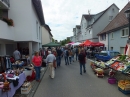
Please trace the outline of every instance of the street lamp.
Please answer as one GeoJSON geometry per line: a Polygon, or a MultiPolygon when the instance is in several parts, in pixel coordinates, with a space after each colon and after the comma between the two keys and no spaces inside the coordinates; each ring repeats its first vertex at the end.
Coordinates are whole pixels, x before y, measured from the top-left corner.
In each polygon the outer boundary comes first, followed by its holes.
{"type": "Polygon", "coordinates": [[[125,12],[127,18],[129,22],[129,34],[128,38],[127,43],[130,44],[130,8],[128,8],[125,12]]]}

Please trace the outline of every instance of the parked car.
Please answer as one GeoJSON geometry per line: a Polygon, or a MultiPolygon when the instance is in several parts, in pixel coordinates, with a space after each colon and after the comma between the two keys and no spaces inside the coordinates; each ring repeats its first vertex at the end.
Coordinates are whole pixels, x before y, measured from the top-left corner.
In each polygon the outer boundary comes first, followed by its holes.
{"type": "Polygon", "coordinates": [[[96,53],[95,56],[95,60],[99,60],[104,61],[104,62],[109,60],[114,57],[120,54],[119,52],[115,51],[101,51],[100,53],[96,53]]]}

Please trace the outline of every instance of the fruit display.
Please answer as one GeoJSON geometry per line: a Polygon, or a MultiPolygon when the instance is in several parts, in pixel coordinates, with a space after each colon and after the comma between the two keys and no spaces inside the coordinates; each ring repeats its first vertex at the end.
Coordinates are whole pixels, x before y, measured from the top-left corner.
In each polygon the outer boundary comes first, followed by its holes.
{"type": "Polygon", "coordinates": [[[118,82],[118,87],[122,89],[123,90],[130,90],[130,80],[121,80],[119,81],[118,82]]]}
{"type": "Polygon", "coordinates": [[[103,69],[100,68],[96,68],[95,70],[97,77],[104,77],[104,73],[103,69]]]}
{"type": "Polygon", "coordinates": [[[102,68],[106,68],[106,66],[104,62],[100,61],[101,62],[95,61],[95,63],[98,67],[102,68]]]}
{"type": "Polygon", "coordinates": [[[121,72],[130,74],[130,57],[126,55],[118,55],[118,56],[113,58],[110,60],[106,62],[98,61],[94,61],[94,64],[98,67],[104,69],[110,68],[114,70],[119,71],[121,72]]]}
{"type": "Polygon", "coordinates": [[[108,66],[111,64],[115,62],[116,61],[112,59],[108,61],[104,64],[108,66]]]}
{"type": "Polygon", "coordinates": [[[127,67],[123,72],[123,73],[130,74],[130,67],[127,67]]]}

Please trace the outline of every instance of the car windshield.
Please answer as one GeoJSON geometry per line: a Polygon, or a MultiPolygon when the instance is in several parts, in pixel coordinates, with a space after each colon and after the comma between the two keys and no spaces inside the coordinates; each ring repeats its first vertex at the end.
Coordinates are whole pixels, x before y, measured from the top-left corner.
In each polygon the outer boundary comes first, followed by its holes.
{"type": "Polygon", "coordinates": [[[114,57],[120,54],[119,52],[110,52],[110,56],[113,57],[114,57]]]}
{"type": "Polygon", "coordinates": [[[107,56],[108,55],[106,51],[101,51],[101,53],[99,55],[107,56]]]}

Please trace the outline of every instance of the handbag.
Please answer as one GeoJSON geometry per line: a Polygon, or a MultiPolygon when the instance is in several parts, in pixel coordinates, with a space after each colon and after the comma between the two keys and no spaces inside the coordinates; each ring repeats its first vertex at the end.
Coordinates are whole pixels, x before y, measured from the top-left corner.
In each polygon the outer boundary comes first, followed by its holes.
{"type": "Polygon", "coordinates": [[[53,63],[53,67],[56,68],[56,60],[54,60],[53,63]]]}

